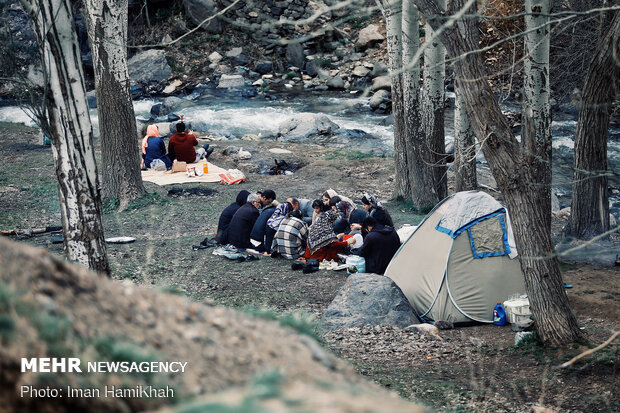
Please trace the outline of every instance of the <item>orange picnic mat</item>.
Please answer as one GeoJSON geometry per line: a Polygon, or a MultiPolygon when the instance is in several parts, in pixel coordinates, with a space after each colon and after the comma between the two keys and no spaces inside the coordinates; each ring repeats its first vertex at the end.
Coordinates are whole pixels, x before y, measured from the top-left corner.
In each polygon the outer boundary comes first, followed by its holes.
{"type": "MultiPolygon", "coordinates": [[[[173,184],[177,184],[197,182],[219,182],[221,179],[219,175],[227,170],[208,162],[208,173],[201,176],[196,176],[188,177],[185,172],[155,171],[150,169],[141,172],[143,181],[149,181],[161,186],[173,184]]],[[[188,167],[195,167],[198,169],[203,170],[204,162],[199,162],[197,163],[187,164],[188,167]]]]}

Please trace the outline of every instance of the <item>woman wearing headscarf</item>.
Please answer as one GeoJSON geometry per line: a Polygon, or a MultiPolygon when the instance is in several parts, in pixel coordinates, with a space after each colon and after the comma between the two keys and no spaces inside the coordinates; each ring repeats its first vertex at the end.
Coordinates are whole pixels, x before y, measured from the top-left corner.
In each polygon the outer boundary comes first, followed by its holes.
{"type": "Polygon", "coordinates": [[[376,195],[368,193],[364,193],[362,199],[362,205],[364,209],[368,212],[369,216],[373,217],[379,225],[394,227],[392,219],[388,211],[378,199],[376,195]]]}
{"type": "Polygon", "coordinates": [[[142,154],[145,168],[150,168],[152,163],[155,159],[159,159],[164,162],[166,169],[170,169],[172,165],[172,162],[166,154],[166,147],[164,141],[159,135],[159,131],[157,125],[149,125],[147,128],[147,132],[142,141],[142,154]]]}
{"type": "Polygon", "coordinates": [[[333,228],[338,216],[334,211],[329,210],[320,214],[310,228],[308,235],[308,245],[304,256],[306,259],[331,260],[338,260],[337,254],[343,252],[347,246],[347,242],[342,242],[338,240],[333,228]]]}

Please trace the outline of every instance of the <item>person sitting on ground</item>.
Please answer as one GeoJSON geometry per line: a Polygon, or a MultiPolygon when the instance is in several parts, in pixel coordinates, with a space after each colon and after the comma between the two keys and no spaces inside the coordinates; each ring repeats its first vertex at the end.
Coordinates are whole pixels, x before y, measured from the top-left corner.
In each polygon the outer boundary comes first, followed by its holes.
{"type": "Polygon", "coordinates": [[[259,192],[260,214],[253,227],[251,233],[251,239],[259,244],[256,249],[260,252],[264,252],[267,251],[265,237],[267,229],[267,222],[275,210],[279,203],[276,199],[276,195],[274,191],[270,189],[259,192]]]}
{"type": "Polygon", "coordinates": [[[219,219],[216,237],[216,241],[220,244],[224,245],[228,243],[228,228],[233,216],[247,201],[248,195],[250,195],[250,192],[246,190],[241,190],[236,197],[236,201],[227,206],[222,212],[219,219]]]}
{"type": "Polygon", "coordinates": [[[178,122],[176,125],[177,134],[176,132],[170,139],[168,147],[168,152],[170,159],[174,161],[175,159],[181,162],[192,163],[198,162],[205,153],[204,148],[200,148],[198,152],[193,147],[199,144],[192,130],[186,131],[186,125],[182,122],[178,122]]]}
{"type": "Polygon", "coordinates": [[[368,212],[369,216],[373,217],[379,224],[386,226],[394,227],[392,219],[388,211],[378,199],[375,195],[369,193],[365,193],[361,199],[363,208],[368,212]]]}
{"type": "Polygon", "coordinates": [[[350,222],[351,216],[356,207],[349,202],[342,200],[339,196],[335,196],[330,198],[329,205],[332,209],[332,210],[338,214],[338,219],[334,226],[334,231],[338,233],[342,233],[350,231],[350,222]]]}
{"type": "Polygon", "coordinates": [[[234,214],[227,229],[227,242],[237,248],[242,249],[251,248],[250,234],[254,224],[259,216],[258,208],[260,204],[258,200],[258,195],[252,193],[246,198],[246,203],[237,210],[234,214]]]}
{"type": "Polygon", "coordinates": [[[299,199],[292,197],[290,197],[285,201],[290,203],[293,207],[293,210],[299,210],[302,214],[302,219],[308,224],[312,224],[313,209],[312,205],[312,201],[308,199],[299,199]]]}
{"type": "Polygon", "coordinates": [[[147,128],[146,135],[142,141],[142,156],[145,168],[151,168],[152,160],[159,159],[163,161],[167,169],[171,169],[172,162],[166,154],[166,147],[164,141],[159,135],[159,131],[157,125],[148,125],[147,128]]]}
{"type": "Polygon", "coordinates": [[[328,210],[330,210],[330,207],[324,203],[325,202],[321,199],[317,199],[313,201],[311,205],[313,210],[312,217],[312,222],[310,223],[314,224],[319,215],[328,210]]]}
{"type": "Polygon", "coordinates": [[[357,251],[357,255],[365,258],[366,272],[383,275],[394,255],[400,247],[400,240],[396,230],[392,227],[380,225],[373,217],[369,217],[364,220],[363,227],[369,232],[365,238],[362,247],[357,251]]]}
{"type": "Polygon", "coordinates": [[[329,202],[332,197],[339,196],[341,200],[348,202],[355,207],[355,205],[353,201],[349,198],[345,196],[341,195],[340,195],[334,190],[330,188],[322,195],[323,202],[327,205],[329,205],[329,202]]]}
{"type": "Polygon", "coordinates": [[[310,228],[308,235],[308,244],[303,258],[309,259],[328,260],[338,260],[337,254],[343,252],[348,245],[347,243],[338,241],[333,229],[333,226],[339,215],[333,211],[329,210],[320,214],[310,228]]]}
{"type": "Polygon", "coordinates": [[[306,249],[308,233],[308,228],[306,224],[302,219],[303,217],[301,211],[298,209],[290,212],[287,217],[282,220],[275,235],[271,249],[271,255],[274,257],[279,255],[288,259],[296,259],[304,255],[306,249]]]}
{"type": "Polygon", "coordinates": [[[356,254],[357,250],[363,245],[363,238],[360,230],[355,230],[347,234],[341,233],[337,235],[338,240],[341,241],[347,242],[349,249],[350,254],[356,254]]]}
{"type": "Polygon", "coordinates": [[[287,217],[289,212],[293,211],[293,206],[289,202],[285,202],[278,205],[275,209],[271,216],[268,220],[265,230],[265,235],[264,244],[266,256],[271,253],[271,246],[275,235],[282,221],[287,217]]]}

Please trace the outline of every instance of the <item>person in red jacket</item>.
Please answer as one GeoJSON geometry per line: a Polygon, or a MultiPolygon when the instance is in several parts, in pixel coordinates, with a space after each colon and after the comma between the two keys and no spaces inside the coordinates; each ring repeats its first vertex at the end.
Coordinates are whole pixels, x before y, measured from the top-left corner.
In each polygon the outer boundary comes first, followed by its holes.
{"type": "Polygon", "coordinates": [[[191,163],[198,162],[204,154],[204,149],[200,148],[198,154],[194,148],[199,143],[191,130],[186,132],[186,124],[180,121],[176,126],[177,133],[173,135],[170,139],[168,147],[168,155],[171,160],[176,160],[191,163]]]}

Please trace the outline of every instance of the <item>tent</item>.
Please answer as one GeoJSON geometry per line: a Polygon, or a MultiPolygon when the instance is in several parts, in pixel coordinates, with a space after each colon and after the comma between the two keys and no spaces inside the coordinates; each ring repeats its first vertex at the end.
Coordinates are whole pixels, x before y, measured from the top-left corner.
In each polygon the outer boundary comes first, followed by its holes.
{"type": "Polygon", "coordinates": [[[486,193],[478,191],[458,192],[443,200],[429,213],[396,253],[385,272],[401,289],[420,318],[427,321],[449,321],[453,323],[476,322],[492,322],[492,312],[496,303],[525,293],[524,281],[507,212],[500,203],[486,193]]]}

